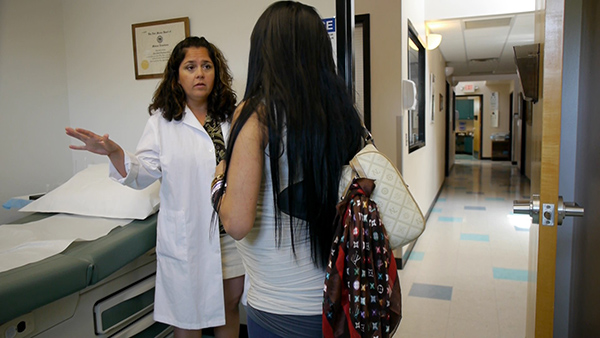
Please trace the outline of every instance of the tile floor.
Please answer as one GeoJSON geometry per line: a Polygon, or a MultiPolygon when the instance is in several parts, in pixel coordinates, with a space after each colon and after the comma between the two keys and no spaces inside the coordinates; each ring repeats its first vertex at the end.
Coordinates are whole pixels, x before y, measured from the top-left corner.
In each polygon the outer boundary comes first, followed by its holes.
{"type": "Polygon", "coordinates": [[[529,180],[521,176],[517,168],[508,162],[480,161],[465,155],[457,155],[455,164],[428,218],[425,232],[418,240],[404,269],[399,271],[401,282],[403,302],[403,319],[394,337],[423,338],[477,338],[496,337],[517,338],[525,336],[529,228],[531,224],[529,216],[513,215],[512,210],[513,199],[529,199],[529,180]]]}

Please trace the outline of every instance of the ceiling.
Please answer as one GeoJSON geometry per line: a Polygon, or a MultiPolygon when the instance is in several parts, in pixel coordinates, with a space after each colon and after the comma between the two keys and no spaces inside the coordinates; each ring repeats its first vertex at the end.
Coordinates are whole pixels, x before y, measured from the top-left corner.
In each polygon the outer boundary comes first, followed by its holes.
{"type": "Polygon", "coordinates": [[[516,74],[516,68],[514,60],[513,46],[534,44],[534,12],[526,12],[512,14],[485,16],[427,21],[430,33],[442,34],[442,40],[439,48],[448,66],[453,68],[452,76],[473,76],[507,74],[516,74]]]}

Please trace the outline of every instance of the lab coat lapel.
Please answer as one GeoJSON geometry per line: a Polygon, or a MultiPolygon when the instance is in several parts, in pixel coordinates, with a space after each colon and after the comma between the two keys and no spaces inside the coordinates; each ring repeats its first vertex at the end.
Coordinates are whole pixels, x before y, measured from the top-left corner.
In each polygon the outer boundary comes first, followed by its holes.
{"type": "Polygon", "coordinates": [[[200,123],[193,113],[190,109],[190,108],[186,106],[186,107],[183,119],[183,123],[193,128],[198,130],[207,135],[209,135],[208,134],[204,128],[200,123]]]}
{"type": "Polygon", "coordinates": [[[230,132],[230,126],[231,128],[230,122],[223,122],[225,123],[221,123],[221,129],[222,131],[223,137],[225,144],[226,149],[228,145],[229,134],[230,132]]]}

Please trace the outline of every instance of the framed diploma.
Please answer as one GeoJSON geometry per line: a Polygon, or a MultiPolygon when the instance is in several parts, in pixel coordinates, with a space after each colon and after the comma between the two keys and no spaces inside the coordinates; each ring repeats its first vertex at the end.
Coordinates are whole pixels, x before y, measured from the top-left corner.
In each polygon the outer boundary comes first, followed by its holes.
{"type": "Polygon", "coordinates": [[[134,55],[135,73],[136,79],[162,78],[162,76],[171,53],[177,43],[189,36],[189,17],[179,18],[144,23],[132,24],[133,51],[134,55]]]}

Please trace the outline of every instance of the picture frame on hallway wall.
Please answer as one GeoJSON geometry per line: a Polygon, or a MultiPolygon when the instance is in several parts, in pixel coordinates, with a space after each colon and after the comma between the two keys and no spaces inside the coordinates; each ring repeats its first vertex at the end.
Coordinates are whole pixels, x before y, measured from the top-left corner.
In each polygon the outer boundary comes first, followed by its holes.
{"type": "Polygon", "coordinates": [[[135,79],[143,79],[162,78],[168,60],[173,49],[179,42],[188,37],[190,33],[188,17],[181,17],[172,19],[132,24],[132,33],[135,74],[135,79]]]}
{"type": "Polygon", "coordinates": [[[436,99],[435,92],[435,74],[431,73],[430,76],[430,81],[431,101],[431,123],[435,123],[435,111],[436,113],[435,104],[436,99]]]}

